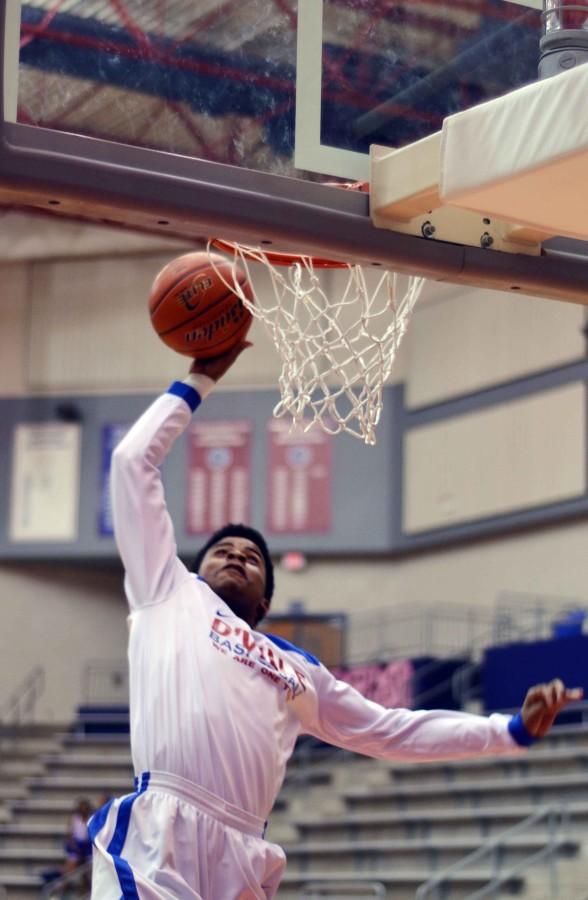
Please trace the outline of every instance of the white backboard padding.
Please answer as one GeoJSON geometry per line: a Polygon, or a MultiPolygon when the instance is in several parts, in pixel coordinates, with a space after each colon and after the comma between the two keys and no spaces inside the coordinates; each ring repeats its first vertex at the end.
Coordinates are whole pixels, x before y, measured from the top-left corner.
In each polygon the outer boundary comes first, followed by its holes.
{"type": "Polygon", "coordinates": [[[583,495],[586,486],[585,387],[582,383],[574,383],[514,401],[412,429],[406,435],[404,445],[404,489],[403,530],[407,533],[417,533],[571,499],[583,495]]]}
{"type": "Polygon", "coordinates": [[[444,203],[533,227],[551,234],[588,238],[588,115],[588,66],[583,65],[548,79],[528,85],[507,95],[449,117],[444,121],[441,157],[440,196],[444,203]]]}

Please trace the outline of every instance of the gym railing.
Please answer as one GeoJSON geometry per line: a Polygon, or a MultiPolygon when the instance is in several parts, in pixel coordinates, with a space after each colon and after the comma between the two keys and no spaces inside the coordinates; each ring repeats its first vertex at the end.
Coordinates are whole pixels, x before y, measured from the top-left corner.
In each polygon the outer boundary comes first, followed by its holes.
{"type": "Polygon", "coordinates": [[[86,661],[82,674],[82,701],[86,704],[92,703],[101,704],[123,704],[128,702],[128,664],[126,659],[95,659],[86,661]]]}
{"type": "Polygon", "coordinates": [[[437,873],[418,888],[415,894],[415,900],[443,900],[449,893],[452,882],[456,876],[462,874],[471,866],[491,859],[491,874],[488,883],[467,896],[466,900],[481,900],[488,897],[500,897],[507,883],[538,863],[547,861],[549,868],[550,896],[555,900],[559,895],[559,885],[556,861],[558,855],[565,846],[565,838],[561,835],[567,833],[569,826],[569,813],[564,805],[542,807],[514,826],[493,837],[487,839],[483,845],[454,864],[437,873]],[[531,853],[518,863],[504,868],[502,864],[504,853],[510,840],[534,828],[545,819],[547,826],[547,843],[541,850],[531,853]]]}
{"type": "Polygon", "coordinates": [[[41,900],[75,900],[89,900],[90,896],[90,891],[92,867],[91,860],[83,865],[69,873],[45,885],[41,892],[41,900]]]}
{"type": "Polygon", "coordinates": [[[0,709],[0,723],[4,725],[22,725],[34,722],[37,704],[45,688],[45,668],[36,665],[27,675],[11,694],[0,709]]]}
{"type": "Polygon", "coordinates": [[[346,898],[350,900],[358,900],[369,897],[386,898],[386,890],[384,884],[376,881],[364,882],[357,882],[341,880],[332,880],[323,882],[309,882],[304,885],[301,895],[301,900],[322,900],[322,898],[332,898],[332,900],[342,900],[346,898]]]}

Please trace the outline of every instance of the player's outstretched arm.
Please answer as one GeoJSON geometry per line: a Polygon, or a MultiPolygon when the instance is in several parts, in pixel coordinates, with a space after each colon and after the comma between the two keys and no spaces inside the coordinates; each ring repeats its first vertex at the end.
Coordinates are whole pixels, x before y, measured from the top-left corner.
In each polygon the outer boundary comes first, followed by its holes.
{"type": "Polygon", "coordinates": [[[366,699],[349,685],[334,678],[323,666],[315,678],[317,701],[314,710],[303,724],[305,731],[329,743],[377,758],[392,760],[427,761],[512,753],[519,747],[527,746],[546,734],[558,712],[565,706],[581,698],[581,689],[568,690],[560,681],[530,689],[520,714],[513,717],[495,714],[486,717],[457,711],[388,709],[366,699]]]}
{"type": "Polygon", "coordinates": [[[520,713],[522,721],[528,733],[536,739],[544,737],[550,730],[559,712],[571,703],[579,701],[583,698],[583,688],[567,689],[561,679],[555,679],[548,683],[533,686],[528,691],[520,713]]]}

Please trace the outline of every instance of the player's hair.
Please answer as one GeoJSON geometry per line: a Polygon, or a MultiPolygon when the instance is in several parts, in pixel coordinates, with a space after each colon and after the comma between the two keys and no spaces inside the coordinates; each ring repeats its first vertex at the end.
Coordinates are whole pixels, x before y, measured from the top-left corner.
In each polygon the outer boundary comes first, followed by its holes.
{"type": "Polygon", "coordinates": [[[274,591],[274,568],[265,539],[260,532],[248,525],[229,523],[215,532],[197,554],[192,565],[192,570],[198,572],[205,555],[212,546],[227,537],[238,537],[247,539],[254,543],[260,551],[264,560],[266,573],[265,598],[270,602],[274,591]]]}

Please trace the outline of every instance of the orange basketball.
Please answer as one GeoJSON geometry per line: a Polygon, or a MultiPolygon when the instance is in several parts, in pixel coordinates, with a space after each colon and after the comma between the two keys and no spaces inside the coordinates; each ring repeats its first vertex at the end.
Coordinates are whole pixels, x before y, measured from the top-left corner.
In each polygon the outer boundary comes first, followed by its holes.
{"type": "MultiPolygon", "coordinates": [[[[235,292],[227,286],[233,284],[233,266],[220,254],[213,254],[214,267],[207,252],[193,252],[178,257],[164,267],[155,278],[149,298],[149,310],[153,327],[163,342],[172,349],[188,356],[203,359],[211,358],[228,351],[245,338],[251,323],[251,315],[235,292]]],[[[248,299],[253,300],[251,288],[243,269],[239,267],[236,274],[241,289],[248,299]]]]}

